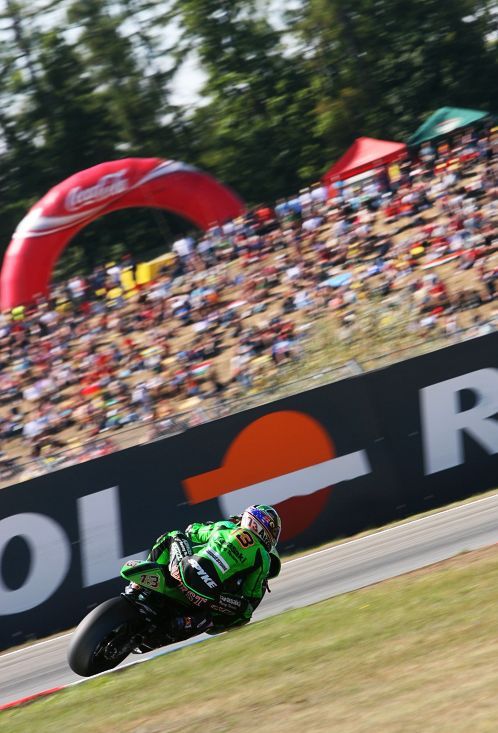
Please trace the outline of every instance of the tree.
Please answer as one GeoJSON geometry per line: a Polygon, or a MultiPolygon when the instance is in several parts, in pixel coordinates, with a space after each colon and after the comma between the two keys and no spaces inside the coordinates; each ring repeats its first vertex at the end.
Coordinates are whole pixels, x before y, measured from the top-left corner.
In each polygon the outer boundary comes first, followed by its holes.
{"type": "Polygon", "coordinates": [[[82,168],[97,164],[114,155],[116,141],[119,137],[119,130],[105,96],[96,86],[77,52],[58,33],[50,32],[42,37],[39,62],[42,73],[39,88],[33,96],[31,108],[19,120],[37,138],[45,162],[47,183],[52,183],[73,174],[82,168]]]}
{"type": "Polygon", "coordinates": [[[2,71],[0,81],[0,254],[5,248],[15,227],[36,197],[35,192],[40,185],[41,162],[34,135],[18,121],[31,103],[33,96],[39,88],[39,70],[37,64],[36,50],[38,39],[38,30],[30,21],[29,11],[22,1],[7,0],[4,11],[0,14],[1,31],[0,40],[0,65],[2,71]]]}
{"type": "Polygon", "coordinates": [[[175,70],[174,63],[166,67],[158,58],[164,50],[158,43],[157,35],[151,31],[155,23],[165,24],[170,16],[166,11],[158,14],[156,2],[140,3],[135,0],[87,0],[83,3],[75,1],[68,10],[68,18],[79,30],[78,47],[86,65],[88,73],[95,79],[106,98],[114,120],[120,131],[116,141],[122,150],[133,155],[157,155],[164,151],[171,157],[178,147],[185,148],[185,125],[182,112],[169,103],[170,83],[175,70]]]}
{"type": "Polygon", "coordinates": [[[193,116],[193,126],[199,137],[199,161],[251,201],[269,200],[294,191],[319,168],[320,147],[313,134],[314,101],[307,74],[300,61],[286,53],[280,34],[257,11],[257,3],[245,0],[220,2],[216,0],[181,0],[177,6],[177,14],[184,32],[179,47],[183,54],[195,48],[208,79],[203,92],[206,101],[193,116]]]}
{"type": "Polygon", "coordinates": [[[6,149],[3,154],[3,173],[0,184],[3,190],[0,230],[4,249],[16,225],[34,202],[56,183],[83,168],[96,164],[114,156],[116,128],[102,96],[91,81],[81,60],[75,52],[58,33],[48,32],[39,36],[34,71],[37,77],[34,84],[31,71],[28,79],[20,75],[11,79],[19,98],[18,108],[14,114],[4,115],[4,134],[6,149]]]}
{"type": "MultiPolygon", "coordinates": [[[[0,80],[0,190],[1,194],[0,229],[2,249],[6,247],[17,224],[33,203],[55,184],[79,170],[113,158],[129,155],[177,156],[180,138],[184,149],[186,136],[181,114],[173,116],[168,101],[167,73],[163,76],[160,69],[151,69],[151,59],[155,52],[153,41],[139,23],[139,14],[130,21],[135,0],[123,0],[123,3],[89,0],[77,14],[68,2],[57,3],[59,32],[48,31],[36,25],[36,17],[30,7],[18,1],[10,0],[3,18],[5,32],[0,35],[0,56],[5,71],[0,80]],[[61,11],[69,9],[71,27],[61,22],[61,11]],[[126,35],[126,23],[131,24],[126,35]]],[[[135,212],[111,218],[80,235],[72,248],[73,260],[90,268],[97,259],[105,259],[110,244],[118,242],[128,251],[141,250],[149,243],[164,242],[164,231],[170,232],[169,224],[162,215],[135,212]]],[[[53,4],[45,3],[44,11],[53,13],[53,4]]]]}
{"type": "Polygon", "coordinates": [[[488,43],[489,18],[478,0],[453,0],[449,3],[428,0],[406,3],[402,0],[361,0],[351,5],[338,0],[311,0],[300,9],[296,24],[304,55],[311,68],[314,86],[321,91],[322,99],[318,117],[319,130],[329,141],[329,150],[336,152],[337,143],[346,144],[360,134],[404,138],[414,130],[420,118],[439,106],[455,105],[491,108],[495,100],[497,63],[496,48],[488,43]]]}

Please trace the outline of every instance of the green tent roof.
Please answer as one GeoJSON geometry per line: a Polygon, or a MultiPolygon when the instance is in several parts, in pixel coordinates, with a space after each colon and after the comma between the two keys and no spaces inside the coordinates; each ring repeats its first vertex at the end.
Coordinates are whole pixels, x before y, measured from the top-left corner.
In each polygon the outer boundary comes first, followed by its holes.
{"type": "Polygon", "coordinates": [[[449,107],[443,107],[434,112],[416,131],[409,139],[408,145],[416,145],[440,136],[446,135],[458,129],[472,124],[486,117],[490,113],[472,109],[449,107]]]}

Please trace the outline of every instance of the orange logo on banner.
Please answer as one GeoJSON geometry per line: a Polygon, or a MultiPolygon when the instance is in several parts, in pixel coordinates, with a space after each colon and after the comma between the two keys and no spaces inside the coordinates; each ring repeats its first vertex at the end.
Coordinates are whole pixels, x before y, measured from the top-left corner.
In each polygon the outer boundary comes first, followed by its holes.
{"type": "MultiPolygon", "coordinates": [[[[272,503],[270,496],[246,494],[252,486],[325,462],[335,457],[335,447],[329,435],[318,421],[306,414],[295,411],[279,411],[257,419],[238,434],[227,450],[220,468],[185,479],[183,483],[190,502],[194,504],[218,497],[224,515],[230,512],[230,505],[235,512],[252,503],[272,503]],[[237,507],[237,492],[248,501],[244,506],[237,507]]],[[[307,496],[295,496],[306,492],[298,488],[293,489],[291,479],[285,500],[275,504],[282,518],[282,540],[288,539],[305,530],[316,518],[322,510],[328,498],[330,487],[322,488],[307,496]]]]}

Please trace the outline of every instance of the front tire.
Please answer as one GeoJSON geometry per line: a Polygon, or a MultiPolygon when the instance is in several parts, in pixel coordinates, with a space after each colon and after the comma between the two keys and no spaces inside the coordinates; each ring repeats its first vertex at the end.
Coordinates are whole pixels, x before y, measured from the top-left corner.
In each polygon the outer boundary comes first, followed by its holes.
{"type": "Polygon", "coordinates": [[[140,620],[138,611],[124,597],[120,596],[104,602],[91,611],[79,624],[72,636],[68,651],[68,664],[77,675],[88,677],[113,668],[125,659],[129,652],[117,653],[113,656],[106,653],[108,644],[114,640],[129,639],[140,620]]]}

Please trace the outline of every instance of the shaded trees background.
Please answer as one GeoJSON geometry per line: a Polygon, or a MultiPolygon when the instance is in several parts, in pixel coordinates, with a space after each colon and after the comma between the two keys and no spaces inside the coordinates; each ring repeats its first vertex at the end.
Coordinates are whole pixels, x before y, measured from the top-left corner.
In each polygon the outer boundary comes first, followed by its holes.
{"type": "MultiPolygon", "coordinates": [[[[333,159],[359,134],[405,140],[425,116],[441,105],[469,106],[495,111],[498,88],[498,9],[492,0],[415,0],[411,4],[401,0],[309,0],[285,14],[266,16],[268,4],[252,0],[56,0],[2,0],[0,8],[0,254],[5,250],[15,227],[30,206],[51,187],[76,171],[103,161],[130,156],[154,156],[184,160],[204,168],[238,191],[250,203],[274,200],[318,179],[333,159]],[[194,53],[206,78],[198,105],[185,108],[173,102],[173,77],[185,59],[194,53]]],[[[86,269],[124,249],[137,254],[159,247],[189,226],[172,216],[150,211],[124,212],[95,223],[79,235],[69,247],[69,266],[86,269]]]]}

